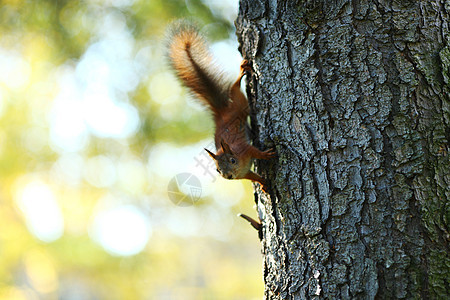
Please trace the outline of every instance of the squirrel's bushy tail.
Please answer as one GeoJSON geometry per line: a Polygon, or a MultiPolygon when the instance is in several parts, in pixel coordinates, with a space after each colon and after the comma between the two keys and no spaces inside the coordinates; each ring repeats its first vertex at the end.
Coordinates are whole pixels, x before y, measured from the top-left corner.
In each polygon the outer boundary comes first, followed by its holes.
{"type": "Polygon", "coordinates": [[[202,102],[208,106],[215,112],[228,105],[229,98],[228,92],[230,83],[224,80],[223,72],[219,70],[210,51],[204,39],[193,24],[188,21],[183,20],[175,22],[170,26],[168,35],[168,55],[170,63],[176,74],[181,80],[202,102]]]}

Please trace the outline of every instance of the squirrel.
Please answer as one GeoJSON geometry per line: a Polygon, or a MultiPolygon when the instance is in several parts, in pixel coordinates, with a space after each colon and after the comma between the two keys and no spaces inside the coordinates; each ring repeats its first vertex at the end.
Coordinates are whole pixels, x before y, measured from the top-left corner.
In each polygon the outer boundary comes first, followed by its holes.
{"type": "Polygon", "coordinates": [[[250,170],[253,158],[268,160],[276,155],[273,149],[262,151],[250,144],[247,129],[247,118],[249,114],[248,101],[240,88],[242,77],[252,70],[248,61],[244,59],[240,66],[240,73],[236,81],[232,83],[224,79],[224,74],[217,66],[204,38],[192,23],[185,21],[179,21],[171,25],[168,41],[168,56],[170,64],[177,76],[212,113],[216,127],[214,140],[217,151],[216,154],[205,148],[210,157],[215,161],[217,172],[226,179],[247,179],[260,184],[264,192],[268,192],[266,181],[259,175],[250,170]]]}

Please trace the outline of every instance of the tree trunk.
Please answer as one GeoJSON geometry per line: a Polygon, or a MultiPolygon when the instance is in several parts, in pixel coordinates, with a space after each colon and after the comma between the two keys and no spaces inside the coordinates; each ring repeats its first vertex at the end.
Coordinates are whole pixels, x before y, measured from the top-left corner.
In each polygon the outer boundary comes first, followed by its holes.
{"type": "Polygon", "coordinates": [[[257,162],[257,171],[271,182],[271,195],[256,194],[258,214],[262,222],[262,251],[264,255],[265,299],[303,299],[316,298],[339,299],[449,298],[450,262],[449,254],[450,168],[448,151],[450,135],[449,92],[450,61],[449,28],[450,1],[439,0],[419,1],[321,0],[295,1],[241,0],[236,26],[243,56],[250,60],[254,71],[247,86],[256,146],[276,147],[278,157],[268,162],[257,162]]]}

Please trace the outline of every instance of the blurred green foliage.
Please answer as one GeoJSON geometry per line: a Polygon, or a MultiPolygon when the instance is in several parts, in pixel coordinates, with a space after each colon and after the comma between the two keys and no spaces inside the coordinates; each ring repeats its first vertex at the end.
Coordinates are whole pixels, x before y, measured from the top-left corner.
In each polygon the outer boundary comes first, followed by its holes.
{"type": "MultiPolygon", "coordinates": [[[[238,212],[254,214],[250,183],[203,179],[203,197],[191,207],[176,207],[167,197],[167,187],[173,167],[186,161],[195,166],[195,155],[201,153],[205,140],[212,140],[212,123],[207,116],[179,85],[165,66],[163,44],[165,28],[171,20],[184,17],[193,19],[205,29],[211,41],[220,41],[234,36],[230,18],[221,14],[219,6],[227,3],[195,0],[107,0],[73,1],[7,0],[0,3],[0,191],[0,299],[259,299],[263,292],[260,265],[259,242],[256,233],[244,222],[235,217],[238,212]],[[136,242],[144,240],[145,245],[138,251],[125,254],[109,249],[103,240],[112,236],[124,237],[138,235],[132,230],[133,219],[118,219],[104,228],[100,216],[116,208],[132,206],[143,213],[135,217],[148,227],[136,242]],[[186,157],[188,150],[194,154],[186,157]]],[[[179,172],[187,171],[180,165],[179,172]]]]}

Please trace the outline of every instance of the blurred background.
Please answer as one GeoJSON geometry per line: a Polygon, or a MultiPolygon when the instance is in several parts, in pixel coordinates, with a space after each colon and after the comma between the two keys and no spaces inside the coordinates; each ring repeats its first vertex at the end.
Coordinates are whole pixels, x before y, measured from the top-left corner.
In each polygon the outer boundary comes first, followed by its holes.
{"type": "Polygon", "coordinates": [[[0,0],[0,299],[262,299],[263,291],[260,245],[256,231],[236,215],[241,212],[256,217],[251,182],[227,181],[218,177],[203,148],[215,149],[212,145],[213,125],[207,112],[180,85],[167,67],[164,55],[164,33],[169,22],[183,16],[195,20],[210,41],[213,52],[232,77],[237,76],[240,60],[233,24],[238,8],[238,0],[91,0],[81,1],[59,0],[0,0]]]}

